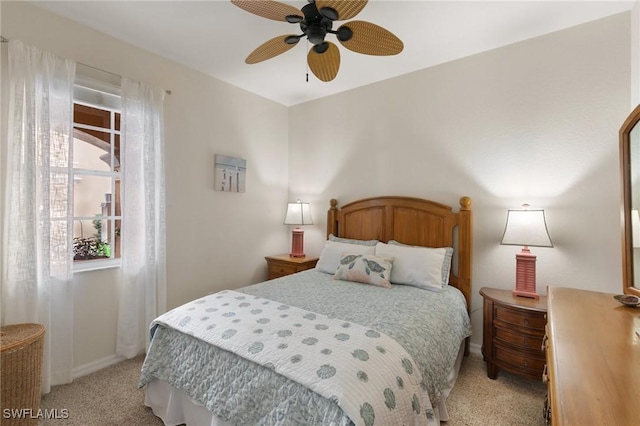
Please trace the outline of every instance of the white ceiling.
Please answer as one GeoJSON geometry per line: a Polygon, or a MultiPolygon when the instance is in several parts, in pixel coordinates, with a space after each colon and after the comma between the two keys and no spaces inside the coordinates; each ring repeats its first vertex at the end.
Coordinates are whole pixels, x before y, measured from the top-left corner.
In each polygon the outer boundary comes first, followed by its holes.
{"type": "MultiPolygon", "coordinates": [[[[372,0],[355,19],[369,21],[388,29],[404,42],[404,50],[399,55],[384,57],[363,55],[347,50],[340,45],[341,63],[337,77],[331,82],[320,82],[306,67],[307,46],[303,41],[287,52],[261,63],[250,65],[243,63],[246,56],[262,43],[278,35],[300,33],[298,25],[269,20],[249,13],[231,4],[229,0],[203,1],[34,1],[36,5],[110,35],[287,106],[326,96],[481,52],[632,9],[634,1],[594,0],[526,1],[515,0],[487,1],[428,0],[392,1],[372,0]]],[[[306,0],[284,2],[299,8],[307,4],[306,0]]]]}

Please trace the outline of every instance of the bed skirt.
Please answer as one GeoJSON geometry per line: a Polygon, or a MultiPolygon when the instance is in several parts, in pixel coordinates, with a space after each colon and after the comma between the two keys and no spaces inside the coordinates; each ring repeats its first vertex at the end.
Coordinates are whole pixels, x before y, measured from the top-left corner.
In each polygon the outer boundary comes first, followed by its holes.
{"type": "MultiPolygon", "coordinates": [[[[184,424],[196,426],[233,426],[233,424],[216,417],[202,405],[194,401],[181,391],[161,380],[155,379],[146,386],[145,405],[151,408],[154,414],[161,419],[166,426],[175,426],[184,424]]],[[[446,405],[446,399],[456,383],[464,354],[464,340],[460,348],[454,367],[448,376],[448,386],[443,391],[443,398],[437,407],[433,407],[436,419],[442,422],[450,420],[446,405]]]]}

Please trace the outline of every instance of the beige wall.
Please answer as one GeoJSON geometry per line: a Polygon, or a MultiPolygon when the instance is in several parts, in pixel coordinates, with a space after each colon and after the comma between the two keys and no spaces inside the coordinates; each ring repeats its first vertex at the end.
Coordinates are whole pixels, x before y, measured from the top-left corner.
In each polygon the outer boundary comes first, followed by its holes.
{"type": "Polygon", "coordinates": [[[546,285],[565,286],[617,293],[621,292],[621,251],[620,247],[618,130],[630,110],[630,16],[629,12],[406,75],[379,83],[290,108],[290,198],[300,197],[312,203],[317,224],[306,235],[306,253],[318,254],[323,244],[326,208],[331,197],[343,203],[370,196],[395,194],[429,198],[457,207],[460,195],[473,197],[474,223],[472,320],[474,328],[473,343],[481,344],[482,304],[478,291],[484,286],[512,289],[514,284],[516,247],[499,245],[508,209],[528,202],[532,207],[545,208],[549,231],[556,248],[531,248],[537,259],[538,291],[544,294],[546,285]],[[315,117],[321,117],[315,133],[308,130],[315,117]]]}
{"type": "MultiPolygon", "coordinates": [[[[168,299],[169,308],[206,293],[262,280],[266,273],[263,256],[288,250],[290,233],[282,224],[285,202],[298,198],[311,202],[315,225],[305,227],[305,251],[311,255],[321,252],[329,198],[345,202],[368,196],[394,194],[429,198],[456,206],[461,195],[472,196],[475,209],[473,306],[474,344],[481,341],[481,302],[477,291],[483,286],[513,288],[516,247],[499,245],[508,208],[518,208],[523,202],[546,209],[549,230],[556,248],[532,249],[538,256],[538,287],[543,294],[547,283],[619,293],[621,280],[617,130],[630,109],[630,14],[623,14],[297,106],[289,109],[48,13],[26,3],[1,2],[2,34],[90,65],[173,90],[165,100],[167,201],[168,299]],[[213,157],[216,152],[248,159],[247,192],[241,195],[213,191],[213,157]],[[308,132],[313,123],[318,132],[308,132]]],[[[82,273],[75,275],[75,367],[82,367],[113,355],[117,306],[117,269],[82,273]]],[[[2,65],[6,67],[6,45],[2,45],[2,65]]],[[[6,136],[3,130],[0,154],[6,147],[6,136]]]]}
{"type": "MultiPolygon", "coordinates": [[[[285,107],[134,47],[47,12],[28,3],[3,1],[1,5],[2,35],[9,39],[16,39],[82,63],[172,90],[165,100],[168,307],[171,308],[204,294],[260,281],[266,278],[265,255],[286,251],[289,237],[282,223],[288,199],[288,113],[285,107]],[[217,152],[247,159],[247,190],[244,194],[224,193],[213,189],[214,156],[217,152]]],[[[75,274],[75,331],[74,365],[78,368],[112,357],[115,350],[115,326],[117,315],[118,268],[75,274]]],[[[3,131],[0,152],[4,161],[7,132],[3,131]]],[[[6,67],[7,45],[2,44],[2,65],[6,67]]],[[[3,93],[6,86],[6,68],[2,72],[3,93]]]]}

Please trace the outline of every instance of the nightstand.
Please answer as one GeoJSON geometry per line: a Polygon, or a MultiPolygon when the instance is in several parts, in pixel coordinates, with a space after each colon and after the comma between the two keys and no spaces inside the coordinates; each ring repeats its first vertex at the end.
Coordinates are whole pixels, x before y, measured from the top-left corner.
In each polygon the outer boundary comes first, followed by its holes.
{"type": "Polygon", "coordinates": [[[540,296],[539,300],[514,296],[511,290],[503,290],[484,287],[479,291],[484,299],[483,341],[482,352],[487,365],[487,374],[489,378],[496,379],[499,369],[535,380],[541,380],[545,364],[545,354],[542,349],[542,344],[545,332],[547,304],[546,296],[540,296]]]}
{"type": "Polygon", "coordinates": [[[306,270],[315,268],[318,258],[316,257],[292,257],[287,254],[280,254],[282,255],[266,256],[265,258],[268,265],[268,280],[274,279],[306,270]]]}

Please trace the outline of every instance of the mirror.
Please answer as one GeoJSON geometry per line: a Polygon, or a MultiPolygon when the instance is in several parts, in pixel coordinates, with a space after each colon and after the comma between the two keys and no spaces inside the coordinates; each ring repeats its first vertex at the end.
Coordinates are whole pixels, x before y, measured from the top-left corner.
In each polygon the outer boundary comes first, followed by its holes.
{"type": "Polygon", "coordinates": [[[640,124],[640,105],[632,111],[620,129],[620,148],[621,166],[622,200],[621,206],[623,279],[623,292],[627,294],[634,294],[640,297],[640,218],[639,214],[640,206],[640,124]]]}

